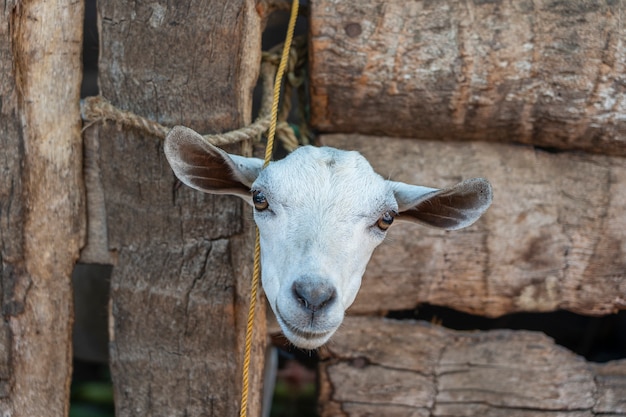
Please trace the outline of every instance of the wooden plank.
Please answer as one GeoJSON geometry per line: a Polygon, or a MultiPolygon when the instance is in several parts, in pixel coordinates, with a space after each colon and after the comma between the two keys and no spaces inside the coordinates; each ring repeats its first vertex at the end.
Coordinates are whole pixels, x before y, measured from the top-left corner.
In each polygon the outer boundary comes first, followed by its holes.
{"type": "Polygon", "coordinates": [[[321,417],[340,416],[349,417],[373,415],[398,416],[503,416],[528,417],[533,416],[586,417],[605,415],[626,416],[622,393],[626,384],[626,360],[593,365],[556,344],[542,333],[503,330],[486,332],[458,332],[421,322],[392,320],[368,317],[348,317],[341,329],[323,351],[325,356],[320,366],[321,417]]]}
{"type": "Polygon", "coordinates": [[[68,413],[72,358],[71,333],[73,316],[72,305],[71,273],[84,238],[84,217],[79,98],[80,87],[83,3],[74,1],[51,2],[34,0],[27,2],[8,1],[0,11],[0,146],[0,290],[3,318],[0,328],[0,413],[4,416],[62,416],[68,413]]]}
{"type": "Polygon", "coordinates": [[[421,141],[354,135],[327,135],[322,138],[324,144],[344,149],[358,149],[381,175],[405,182],[442,188],[471,177],[486,177],[493,183],[494,204],[475,225],[459,231],[446,232],[406,223],[394,224],[385,243],[376,250],[366,272],[361,290],[351,311],[357,314],[383,312],[389,310],[412,309],[420,303],[448,306],[463,311],[492,317],[518,311],[548,311],[564,309],[583,314],[602,315],[626,308],[626,164],[624,158],[572,153],[548,153],[528,147],[500,144],[421,141]]]}
{"type": "Polygon", "coordinates": [[[310,34],[312,125],[325,132],[353,132],[434,140],[480,140],[523,143],[562,149],[582,149],[592,152],[626,156],[626,120],[623,116],[626,111],[624,33],[622,26],[623,6],[621,2],[513,2],[497,1],[463,2],[455,0],[436,1],[368,0],[357,4],[327,0],[311,1],[310,34]]]}
{"type": "MultiPolygon", "coordinates": [[[[115,263],[111,285],[111,366],[115,392],[117,416],[230,416],[238,414],[241,388],[241,366],[253,252],[252,228],[239,200],[227,197],[211,196],[178,185],[164,157],[160,140],[133,131],[122,131],[108,124],[96,132],[98,159],[93,165],[99,167],[106,212],[107,242],[115,263]]],[[[260,18],[252,0],[198,2],[180,8],[164,0],[147,3],[112,1],[98,2],[101,33],[100,72],[99,84],[103,95],[119,107],[167,125],[182,124],[204,133],[234,129],[249,123],[251,118],[251,92],[256,82],[260,60],[260,18]]],[[[249,416],[260,414],[261,386],[265,340],[264,313],[262,303],[258,315],[251,372],[249,416]]],[[[232,146],[230,152],[249,153],[249,146],[232,146]]]]}

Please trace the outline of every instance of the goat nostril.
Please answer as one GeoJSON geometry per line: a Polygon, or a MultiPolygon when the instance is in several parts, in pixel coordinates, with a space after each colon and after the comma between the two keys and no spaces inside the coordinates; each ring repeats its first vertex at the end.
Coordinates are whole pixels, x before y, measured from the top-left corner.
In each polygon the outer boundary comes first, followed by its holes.
{"type": "Polygon", "coordinates": [[[294,295],[296,299],[305,309],[309,309],[309,303],[305,297],[299,292],[298,285],[294,284],[292,288],[294,295]]]}
{"type": "Polygon", "coordinates": [[[327,306],[330,300],[327,301],[325,301],[321,303],[318,307],[318,309],[322,309],[326,307],[326,304],[327,306]]]}
{"type": "Polygon", "coordinates": [[[298,297],[296,297],[298,301],[304,308],[308,308],[308,304],[307,300],[302,297],[296,296],[298,297]]]}

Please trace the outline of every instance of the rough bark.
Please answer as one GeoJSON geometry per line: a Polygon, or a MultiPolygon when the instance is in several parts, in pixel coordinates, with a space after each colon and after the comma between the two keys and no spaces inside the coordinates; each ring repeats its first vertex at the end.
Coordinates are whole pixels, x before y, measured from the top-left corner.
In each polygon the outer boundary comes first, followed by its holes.
{"type": "Polygon", "coordinates": [[[626,361],[593,364],[557,345],[544,334],[524,331],[457,332],[420,322],[363,317],[347,319],[326,350],[320,366],[321,417],[339,416],[348,417],[382,415],[389,417],[465,416],[514,417],[547,416],[556,417],[626,416],[626,361]]]}
{"type": "MultiPolygon", "coordinates": [[[[134,131],[121,131],[108,124],[97,131],[99,166],[105,207],[108,245],[115,263],[111,285],[111,364],[118,416],[237,416],[239,406],[243,344],[252,261],[251,225],[239,199],[206,195],[178,185],[164,157],[161,141],[134,131]]],[[[102,94],[116,106],[168,125],[183,124],[204,133],[234,129],[250,122],[252,90],[256,81],[260,59],[260,19],[251,0],[227,2],[215,1],[191,3],[185,7],[172,6],[166,0],[147,4],[119,1],[98,2],[101,33],[100,84],[102,94]]],[[[250,415],[259,415],[265,334],[263,311],[259,311],[253,360],[250,405],[250,415]]],[[[241,145],[229,150],[238,153],[246,151],[241,145]]]]}
{"type": "Polygon", "coordinates": [[[0,12],[0,189],[0,286],[3,320],[0,326],[0,413],[4,416],[62,416],[68,414],[72,351],[71,346],[72,306],[71,273],[84,237],[84,219],[79,99],[80,89],[83,3],[79,1],[35,1],[25,2],[5,2],[0,12]]]}
{"type": "Polygon", "coordinates": [[[535,1],[436,1],[374,0],[356,3],[330,0],[318,0],[311,3],[310,34],[312,124],[324,132],[352,132],[430,139],[505,141],[565,149],[580,149],[603,154],[625,155],[626,105],[626,60],[622,2],[577,1],[573,2],[535,1]]]}
{"type": "Polygon", "coordinates": [[[480,315],[495,316],[518,311],[548,311],[564,309],[583,314],[607,314],[626,307],[626,160],[620,157],[567,153],[550,153],[523,146],[487,143],[419,141],[354,135],[326,135],[321,138],[324,144],[344,149],[358,149],[381,175],[404,182],[443,188],[470,177],[484,177],[492,181],[495,201],[485,215],[475,224],[463,230],[446,232],[408,223],[393,224],[386,242],[376,250],[366,272],[361,290],[351,311],[360,314],[387,310],[410,309],[423,302],[445,306],[480,315]]]}

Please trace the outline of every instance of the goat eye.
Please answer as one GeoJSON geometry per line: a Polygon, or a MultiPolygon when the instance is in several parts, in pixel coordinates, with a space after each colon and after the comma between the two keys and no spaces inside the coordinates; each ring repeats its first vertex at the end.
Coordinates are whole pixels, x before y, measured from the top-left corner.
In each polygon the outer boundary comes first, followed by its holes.
{"type": "Polygon", "coordinates": [[[269,204],[263,192],[256,190],[255,190],[252,197],[254,206],[258,211],[262,211],[268,208],[269,204]]]}
{"type": "Polygon", "coordinates": [[[396,213],[391,211],[387,211],[381,216],[377,222],[377,224],[378,228],[384,231],[385,231],[390,227],[394,220],[394,217],[398,214],[396,213]]]}

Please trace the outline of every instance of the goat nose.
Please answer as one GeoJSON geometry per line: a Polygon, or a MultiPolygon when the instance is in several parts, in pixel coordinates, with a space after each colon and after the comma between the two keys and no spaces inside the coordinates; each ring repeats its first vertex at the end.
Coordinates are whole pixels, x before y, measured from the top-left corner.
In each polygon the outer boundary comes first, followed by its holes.
{"type": "Polygon", "coordinates": [[[305,309],[311,312],[316,312],[328,306],[336,297],[336,292],[334,286],[327,282],[314,282],[308,279],[304,279],[295,282],[291,288],[296,299],[301,305],[305,309]]]}

